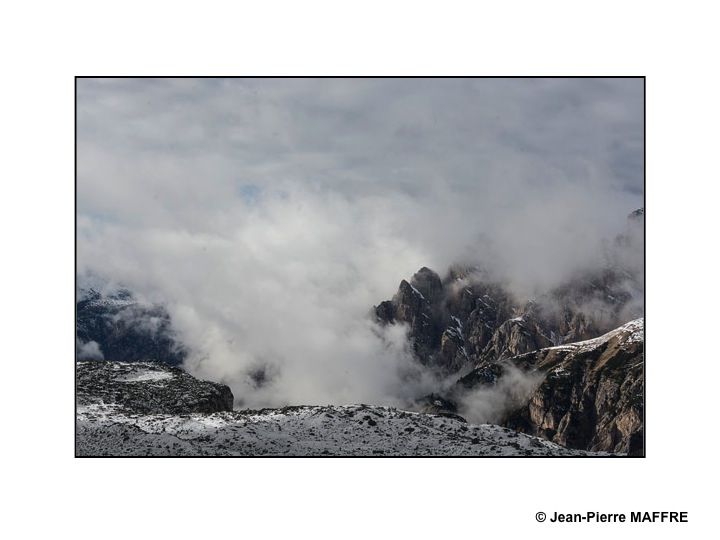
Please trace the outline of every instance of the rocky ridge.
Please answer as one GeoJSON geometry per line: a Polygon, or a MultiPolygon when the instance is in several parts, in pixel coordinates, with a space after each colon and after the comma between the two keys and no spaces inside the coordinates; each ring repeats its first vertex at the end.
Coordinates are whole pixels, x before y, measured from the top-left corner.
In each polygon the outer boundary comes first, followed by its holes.
{"type": "Polygon", "coordinates": [[[494,362],[487,362],[460,379],[451,393],[453,403],[461,403],[467,394],[489,387],[502,387],[503,377],[512,376],[518,371],[539,382],[523,396],[507,396],[509,407],[502,424],[522,432],[540,436],[567,447],[637,455],[643,454],[644,382],[644,330],[643,319],[636,319],[598,338],[579,342],[546,348],[494,362]]]}
{"type": "Polygon", "coordinates": [[[178,370],[160,364],[99,362],[78,363],[78,401],[76,427],[76,454],[82,456],[422,456],[579,456],[597,454],[567,449],[541,438],[518,433],[510,429],[491,425],[471,425],[456,415],[416,413],[393,408],[363,405],[341,406],[302,406],[273,409],[232,411],[227,408],[233,398],[226,387],[197,380],[178,370]]]}
{"type": "Polygon", "coordinates": [[[380,326],[399,324],[406,326],[412,350],[419,363],[436,375],[438,391],[417,401],[417,409],[428,412],[462,412],[466,396],[471,392],[492,391],[494,400],[501,398],[506,409],[501,417],[490,420],[576,448],[640,454],[643,446],[643,427],[644,354],[642,337],[617,345],[608,335],[618,340],[627,334],[624,324],[631,320],[632,336],[642,336],[643,299],[644,295],[642,244],[644,235],[644,209],[629,214],[626,230],[607,246],[604,266],[576,273],[571,279],[531,300],[519,300],[504,286],[479,267],[452,267],[443,278],[428,268],[422,268],[408,281],[402,281],[396,294],[373,309],[374,318],[380,326]],[[535,394],[525,391],[531,371],[540,387],[535,394]],[[522,384],[510,385],[509,370],[522,384]],[[600,345],[588,348],[601,335],[600,345]],[[570,380],[558,374],[572,373],[570,380]]]}
{"type": "Polygon", "coordinates": [[[373,308],[375,319],[381,325],[406,324],[414,353],[420,362],[444,375],[455,373],[467,367],[490,361],[496,361],[547,347],[596,337],[621,324],[633,297],[627,292],[626,277],[622,272],[609,270],[587,274],[534,300],[520,302],[500,284],[490,281],[477,269],[468,269],[462,278],[452,272],[443,280],[429,269],[423,268],[408,281],[402,281],[395,296],[373,308]],[[428,282],[432,283],[432,294],[422,293],[428,282]]]}
{"type": "Polygon", "coordinates": [[[143,362],[130,363],[99,361],[76,362],[76,396],[78,407],[85,408],[95,405],[108,405],[124,414],[173,414],[210,413],[233,410],[233,395],[228,386],[217,383],[199,380],[180,369],[161,363],[143,362]]]}

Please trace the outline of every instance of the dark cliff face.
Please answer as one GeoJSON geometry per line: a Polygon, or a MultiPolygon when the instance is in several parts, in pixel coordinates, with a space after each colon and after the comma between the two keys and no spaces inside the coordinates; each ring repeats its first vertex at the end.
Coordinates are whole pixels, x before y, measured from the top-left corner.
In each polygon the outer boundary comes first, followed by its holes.
{"type": "Polygon", "coordinates": [[[408,325],[411,342],[415,355],[421,363],[428,365],[432,363],[441,345],[444,328],[442,324],[440,312],[440,303],[443,297],[443,287],[438,275],[426,268],[422,268],[419,272],[414,275],[410,282],[402,280],[397,292],[392,300],[383,302],[374,308],[375,315],[378,322],[385,324],[403,323],[408,325]]]}
{"type": "Polygon", "coordinates": [[[490,340],[479,356],[484,360],[500,360],[552,345],[551,341],[543,332],[542,326],[535,321],[531,316],[522,316],[507,320],[497,327],[490,340]]]}
{"type": "Polygon", "coordinates": [[[426,267],[422,267],[418,272],[414,274],[411,280],[411,283],[415,290],[419,291],[424,298],[428,300],[431,304],[436,304],[443,298],[444,294],[443,285],[438,275],[433,271],[426,267]]]}
{"type": "Polygon", "coordinates": [[[520,373],[537,382],[521,400],[513,402],[508,395],[503,397],[511,405],[501,421],[503,425],[525,433],[536,435],[570,448],[640,455],[643,450],[644,336],[643,319],[638,319],[595,339],[543,349],[505,359],[498,362],[485,362],[460,379],[450,394],[452,403],[460,403],[475,391],[496,388],[501,392],[507,391],[502,384],[503,378],[520,373]]]}
{"type": "Polygon", "coordinates": [[[618,452],[639,455],[643,452],[644,331],[642,319],[627,324],[603,337],[585,342],[537,351],[508,361],[525,369],[536,370],[546,375],[541,384],[531,395],[527,403],[508,415],[505,425],[522,432],[538,435],[567,447],[599,451],[618,452]]]}
{"type": "Polygon", "coordinates": [[[101,358],[110,361],[134,362],[139,361],[157,361],[172,365],[181,365],[187,355],[187,351],[175,338],[169,314],[161,305],[143,305],[137,302],[129,291],[122,290],[107,296],[91,289],[82,295],[76,306],[76,336],[78,344],[78,351],[76,360],[101,358]],[[93,344],[94,354],[88,356],[87,344],[93,344]]]}
{"type": "Polygon", "coordinates": [[[618,326],[627,320],[628,313],[637,318],[643,313],[628,309],[636,299],[629,291],[626,273],[609,269],[582,275],[532,301],[521,303],[500,284],[484,281],[473,275],[452,279],[451,275],[441,281],[437,274],[423,267],[410,282],[403,280],[393,300],[383,301],[373,310],[379,324],[407,323],[414,352],[420,362],[445,374],[457,372],[467,367],[500,360],[554,345],[594,338],[618,326]]]}
{"type": "Polygon", "coordinates": [[[410,327],[410,331],[414,338],[413,342],[419,359],[426,360],[438,346],[441,329],[437,315],[437,306],[412,285],[403,279],[400,285],[398,292],[392,300],[395,307],[395,317],[396,321],[407,323],[410,327]]]}

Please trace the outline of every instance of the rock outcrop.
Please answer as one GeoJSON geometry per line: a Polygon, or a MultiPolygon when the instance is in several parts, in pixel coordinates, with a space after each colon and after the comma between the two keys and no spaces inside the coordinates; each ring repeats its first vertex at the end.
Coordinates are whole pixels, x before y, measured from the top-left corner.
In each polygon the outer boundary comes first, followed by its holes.
{"type": "Polygon", "coordinates": [[[439,276],[427,268],[421,268],[412,278],[410,282],[402,280],[397,292],[392,300],[383,302],[378,306],[374,308],[376,319],[383,324],[403,323],[408,325],[411,342],[416,357],[424,364],[432,364],[438,348],[442,345],[443,327],[439,311],[439,304],[443,296],[443,288],[439,276]]]}
{"type": "Polygon", "coordinates": [[[408,281],[403,280],[395,296],[373,308],[376,319],[380,324],[407,324],[410,341],[418,361],[444,375],[452,374],[489,362],[493,362],[554,345],[591,339],[643,314],[642,238],[644,213],[642,209],[629,215],[626,229],[608,248],[603,267],[578,272],[565,282],[529,301],[517,298],[504,286],[478,267],[452,266],[443,279],[427,267],[423,267],[408,281]]]}
{"type": "Polygon", "coordinates": [[[414,353],[419,362],[444,374],[456,373],[465,368],[508,358],[554,345],[594,338],[623,323],[629,315],[642,316],[641,291],[635,296],[629,292],[628,276],[621,271],[608,269],[598,272],[588,272],[531,301],[520,302],[500,284],[489,281],[480,273],[467,273],[464,277],[452,279],[451,275],[442,280],[431,270],[423,268],[408,282],[403,279],[393,299],[382,302],[374,308],[375,319],[381,324],[406,324],[414,353]],[[632,310],[633,303],[638,305],[632,310]]]}
{"type": "Polygon", "coordinates": [[[643,454],[644,338],[643,319],[637,319],[595,339],[542,349],[495,362],[489,362],[478,367],[459,381],[455,399],[462,400],[464,395],[477,389],[499,387],[501,379],[514,370],[540,377],[538,386],[524,397],[524,402],[508,413],[502,424],[519,431],[543,437],[570,448],[638,455],[643,454]]]}
{"type": "Polygon", "coordinates": [[[492,408],[493,414],[504,414],[500,420],[494,417],[482,421],[502,421],[506,425],[574,448],[636,454],[643,448],[643,354],[642,321],[644,293],[642,249],[644,212],[641,208],[629,215],[625,231],[607,246],[603,267],[576,272],[570,279],[530,300],[517,299],[507,288],[478,267],[452,267],[443,279],[427,267],[420,269],[409,282],[402,280],[397,295],[375,307],[374,312],[379,325],[406,324],[411,345],[417,359],[438,377],[436,393],[416,401],[418,410],[449,413],[459,412],[464,395],[476,388],[490,388],[505,393],[492,408]],[[522,373],[537,374],[539,387],[529,392],[522,373]],[[518,384],[510,384],[509,374],[518,377],[518,384]]]}
{"type": "Polygon", "coordinates": [[[76,397],[78,406],[110,405],[115,409],[126,414],[171,414],[210,413],[233,410],[233,395],[229,387],[221,384],[199,380],[183,371],[165,364],[144,362],[130,363],[99,361],[76,362],[76,397]]]}

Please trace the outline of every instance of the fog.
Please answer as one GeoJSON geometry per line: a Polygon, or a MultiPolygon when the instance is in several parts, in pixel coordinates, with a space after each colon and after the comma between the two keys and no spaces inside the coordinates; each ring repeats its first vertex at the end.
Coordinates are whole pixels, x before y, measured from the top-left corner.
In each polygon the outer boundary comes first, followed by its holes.
{"type": "Polygon", "coordinates": [[[475,262],[503,277],[518,294],[531,295],[557,284],[580,268],[597,265],[603,256],[603,242],[622,231],[627,213],[643,205],[643,87],[640,79],[368,79],[238,79],[224,80],[82,79],[78,80],[77,245],[79,275],[91,272],[128,287],[146,301],[165,303],[179,336],[191,351],[185,367],[193,374],[229,384],[240,403],[247,406],[367,402],[394,405],[427,389],[429,382],[409,356],[403,327],[377,328],[366,315],[372,306],[392,296],[399,282],[425,265],[441,273],[453,262],[475,262]]]}
{"type": "Polygon", "coordinates": [[[498,424],[503,422],[507,413],[511,411],[515,411],[527,404],[528,400],[541,384],[544,378],[543,374],[537,371],[524,372],[511,365],[505,365],[503,374],[495,385],[484,385],[461,394],[458,398],[458,412],[471,423],[476,424],[491,423],[498,424]]]}

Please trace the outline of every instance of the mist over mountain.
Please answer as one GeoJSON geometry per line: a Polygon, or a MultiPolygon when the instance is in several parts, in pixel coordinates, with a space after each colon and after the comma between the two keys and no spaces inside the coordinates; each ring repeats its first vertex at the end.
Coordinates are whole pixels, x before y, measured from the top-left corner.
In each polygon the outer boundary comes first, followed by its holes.
{"type": "Polygon", "coordinates": [[[316,402],[341,403],[364,401],[391,403],[407,397],[405,372],[414,368],[396,328],[382,341],[365,316],[369,307],[393,295],[396,284],[423,266],[441,272],[454,263],[479,264],[494,276],[501,276],[515,296],[527,298],[565,282],[579,270],[602,266],[605,241],[618,235],[629,211],[642,205],[642,81],[630,79],[543,80],[493,79],[140,80],[85,79],[78,81],[78,269],[103,275],[151,303],[164,305],[180,340],[190,349],[184,366],[195,374],[227,383],[252,406],[316,402]],[[272,384],[257,385],[257,373],[272,384]]]}
{"type": "Polygon", "coordinates": [[[238,407],[368,403],[375,405],[422,409],[434,400],[462,408],[450,389],[469,372],[531,351],[597,337],[643,315],[643,211],[626,216],[643,205],[643,88],[641,79],[82,79],[78,80],[77,267],[83,293],[78,304],[77,358],[81,360],[158,361],[182,366],[190,375],[228,385],[238,407]]]}
{"type": "MultiPolygon", "coordinates": [[[[622,232],[606,245],[603,264],[596,268],[576,271],[567,281],[529,299],[512,292],[511,285],[479,266],[453,265],[443,278],[425,266],[408,281],[403,280],[393,298],[379,303],[361,320],[372,333],[378,355],[396,361],[373,374],[378,377],[375,393],[359,397],[359,401],[386,400],[382,403],[435,412],[461,412],[479,422],[502,422],[523,400],[527,401],[544,378],[532,370],[517,371],[514,359],[535,351],[591,340],[643,315],[644,296],[643,247],[644,210],[632,211],[622,232]],[[476,393],[467,391],[478,386],[476,393]]],[[[193,351],[180,341],[163,306],[138,302],[127,289],[102,283],[99,277],[91,274],[80,278],[78,310],[78,359],[101,359],[113,361],[156,361],[181,365],[193,351]]],[[[276,363],[259,359],[245,371],[242,385],[230,380],[238,406],[245,406],[258,394],[276,392],[276,403],[286,404],[287,396],[280,393],[277,382],[284,375],[276,363]]],[[[635,413],[636,425],[642,427],[642,411],[635,413]]],[[[614,446],[589,448],[616,452],[614,446]]],[[[374,367],[371,358],[364,369],[374,367]]]]}

